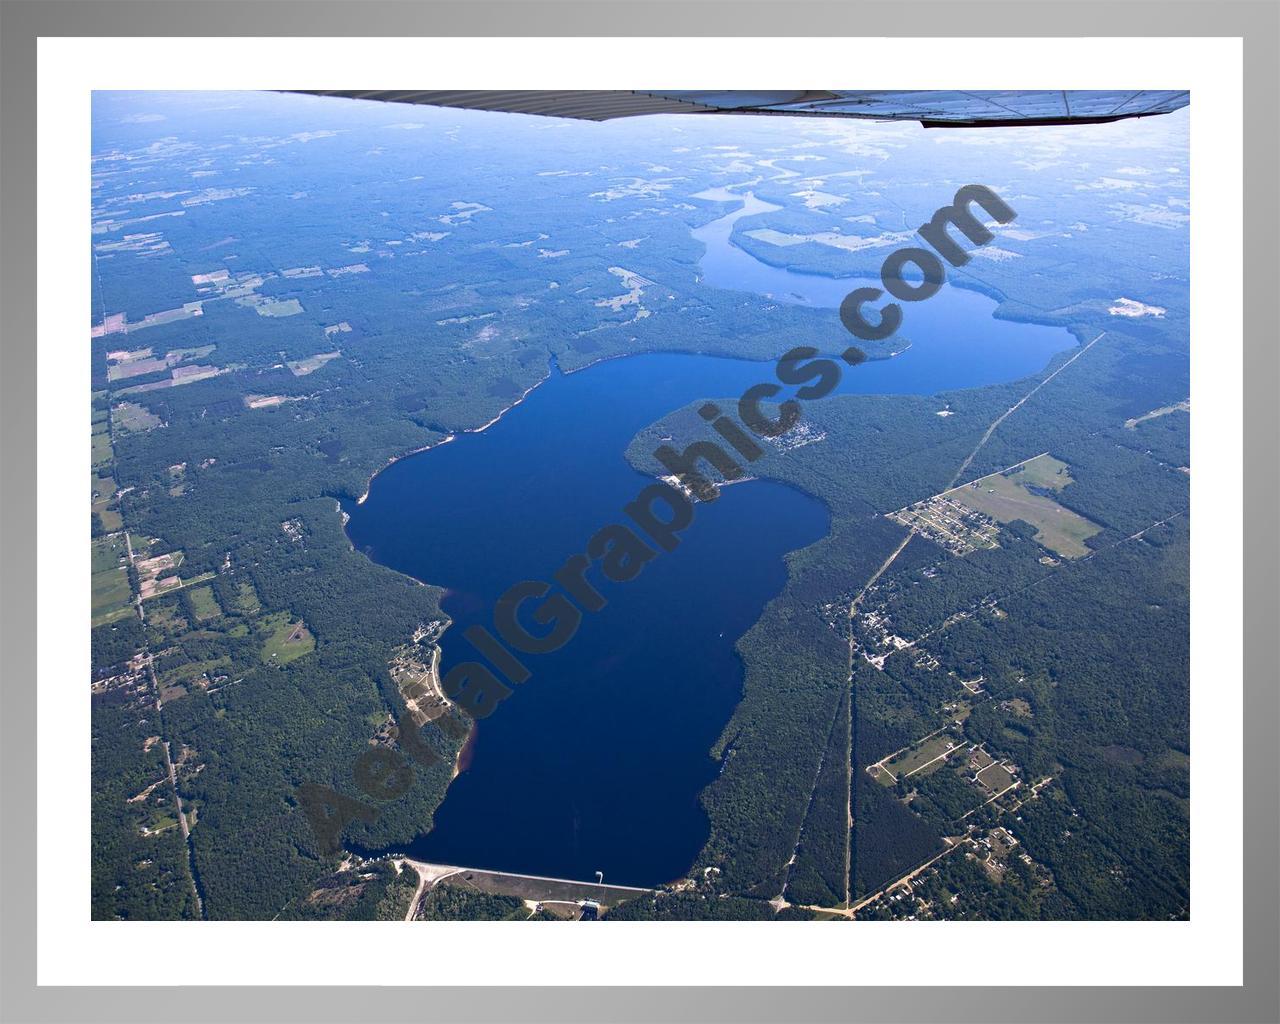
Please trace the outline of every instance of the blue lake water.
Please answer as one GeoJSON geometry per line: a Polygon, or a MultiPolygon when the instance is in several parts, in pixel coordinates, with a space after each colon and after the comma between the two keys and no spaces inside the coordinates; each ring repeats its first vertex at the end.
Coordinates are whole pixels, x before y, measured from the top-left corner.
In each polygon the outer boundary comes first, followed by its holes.
{"type": "MultiPolygon", "coordinates": [[[[997,302],[983,293],[947,283],[932,299],[914,303],[901,303],[903,322],[891,343],[895,348],[910,345],[893,359],[869,363],[859,368],[844,389],[862,393],[928,394],[1018,379],[1042,370],[1053,354],[1076,343],[1065,329],[993,319],[997,302]]],[[[704,198],[741,201],[741,207],[692,233],[708,248],[699,266],[703,285],[769,296],[779,302],[837,310],[846,294],[854,288],[880,284],[868,278],[842,278],[800,273],[764,263],[729,241],[735,223],[741,218],[777,209],[748,193],[741,195],[724,188],[702,193],[704,198]]],[[[870,318],[872,309],[893,300],[887,296],[867,309],[870,318]]]]}
{"type": "MultiPolygon", "coordinates": [[[[821,503],[780,483],[754,481],[725,489],[718,501],[700,506],[677,551],[661,554],[632,582],[614,584],[589,574],[610,604],[585,620],[570,643],[554,654],[522,656],[534,675],[476,727],[465,768],[452,784],[430,830],[402,849],[423,860],[554,876],[646,885],[667,882],[686,872],[707,838],[707,823],[697,797],[720,769],[708,754],[741,697],[742,667],[733,646],[785,583],[784,554],[821,539],[829,525],[821,503]]],[[[604,524],[626,521],[621,508],[651,481],[630,468],[623,453],[636,433],[666,413],[699,398],[733,396],[772,376],[772,364],[703,356],[659,354],[606,361],[567,376],[558,371],[491,427],[397,462],[375,477],[365,503],[349,509],[348,535],[357,547],[382,564],[449,590],[443,606],[454,622],[442,639],[443,669],[477,656],[461,633],[474,622],[491,626],[494,600],[513,583],[527,579],[546,580],[604,524]]],[[[847,393],[929,393],[1014,379],[1037,371],[1074,340],[1063,330],[992,320],[993,300],[949,286],[928,302],[908,306],[903,333],[913,344],[899,356],[845,371],[840,390],[847,393]]],[[[705,285],[773,294],[780,300],[835,307],[853,283],[768,268],[728,243],[733,215],[695,233],[709,245],[702,267],[705,285]]]]}

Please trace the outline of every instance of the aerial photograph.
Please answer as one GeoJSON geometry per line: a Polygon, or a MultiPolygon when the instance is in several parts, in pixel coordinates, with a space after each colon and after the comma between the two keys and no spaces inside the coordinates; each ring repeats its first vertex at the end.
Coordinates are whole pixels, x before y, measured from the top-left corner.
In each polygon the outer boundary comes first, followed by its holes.
{"type": "Polygon", "coordinates": [[[1186,92],[94,92],[91,149],[91,917],[107,921],[1161,921],[1190,919],[1190,93],[1186,92]]]}

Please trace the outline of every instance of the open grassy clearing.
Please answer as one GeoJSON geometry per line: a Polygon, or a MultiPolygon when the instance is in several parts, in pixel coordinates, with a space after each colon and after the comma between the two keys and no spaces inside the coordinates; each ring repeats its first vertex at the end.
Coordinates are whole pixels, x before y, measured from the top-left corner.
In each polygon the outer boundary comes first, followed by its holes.
{"type": "Polygon", "coordinates": [[[169,481],[168,493],[174,497],[180,497],[186,490],[186,463],[182,462],[169,467],[168,471],[169,481]]]}
{"type": "Polygon", "coordinates": [[[106,537],[91,541],[91,624],[97,626],[126,617],[131,613],[131,593],[127,571],[127,554],[122,537],[106,537]]]}
{"type": "Polygon", "coordinates": [[[194,383],[231,372],[242,367],[234,365],[224,367],[208,364],[192,364],[177,366],[171,369],[169,378],[135,385],[119,389],[116,394],[121,396],[155,391],[194,383]]]}
{"type": "Polygon", "coordinates": [[[894,777],[919,773],[926,774],[944,763],[947,757],[963,746],[961,741],[947,732],[926,739],[884,765],[894,777]]]}
{"type": "Polygon", "coordinates": [[[209,586],[199,586],[190,591],[191,602],[197,619],[203,621],[220,617],[222,612],[209,586]]]}
{"type": "Polygon", "coordinates": [[[125,571],[127,564],[127,550],[122,536],[96,538],[91,541],[91,571],[95,576],[108,573],[116,570],[125,571]]]}
{"type": "Polygon", "coordinates": [[[124,524],[118,510],[112,507],[118,487],[112,471],[114,458],[109,427],[109,414],[105,408],[94,408],[91,414],[91,508],[103,532],[110,533],[120,530],[124,524]]]}
{"type": "Polygon", "coordinates": [[[1038,487],[1060,491],[1073,482],[1067,464],[1046,453],[1022,463],[1012,471],[1006,471],[1000,475],[1025,486],[1038,487]]]}
{"type": "Polygon", "coordinates": [[[123,528],[123,521],[118,509],[112,507],[118,486],[115,480],[109,473],[103,475],[94,472],[91,476],[92,510],[97,516],[105,533],[113,533],[123,528]]]}
{"type": "Polygon", "coordinates": [[[1132,430],[1144,422],[1180,411],[1190,412],[1190,398],[1183,401],[1152,410],[1138,417],[1127,419],[1124,423],[1124,428],[1132,430]]]}
{"type": "Polygon", "coordinates": [[[175,574],[167,575],[162,572],[142,576],[142,601],[149,601],[161,596],[175,593],[187,587],[199,585],[215,578],[216,573],[209,571],[187,579],[183,579],[175,574]]]}
{"type": "Polygon", "coordinates": [[[295,298],[273,300],[259,298],[258,301],[250,303],[258,314],[265,317],[286,317],[303,313],[304,309],[299,300],[295,298]]]}
{"type": "Polygon", "coordinates": [[[247,615],[257,615],[261,610],[261,604],[252,583],[247,580],[242,580],[237,584],[235,602],[237,611],[247,615]]]}
{"type": "Polygon", "coordinates": [[[95,509],[99,517],[104,532],[110,533],[120,531],[123,527],[123,520],[119,512],[115,509],[103,506],[95,509]]]}
{"type": "Polygon", "coordinates": [[[286,612],[277,612],[265,617],[258,625],[258,633],[265,638],[261,654],[263,662],[279,666],[286,664],[315,650],[315,639],[301,620],[295,620],[286,612]]]}
{"type": "Polygon", "coordinates": [[[969,760],[969,765],[972,770],[979,771],[995,763],[995,760],[984,748],[980,747],[971,752],[969,760]]]}
{"type": "Polygon", "coordinates": [[[286,365],[295,376],[304,376],[313,372],[332,360],[337,359],[341,355],[340,351],[331,351],[333,352],[322,353],[300,360],[289,361],[286,365]]]}
{"type": "Polygon", "coordinates": [[[117,573],[94,575],[91,593],[91,626],[95,627],[124,619],[133,613],[129,602],[130,594],[127,577],[122,570],[117,573]]]}
{"type": "Polygon", "coordinates": [[[162,371],[169,368],[169,364],[163,359],[148,355],[140,355],[135,358],[122,360],[110,363],[107,372],[108,380],[112,382],[162,371]]]}
{"type": "Polygon", "coordinates": [[[217,658],[187,663],[171,670],[166,670],[162,675],[162,684],[166,687],[175,687],[183,685],[206,686],[215,676],[227,674],[232,668],[231,658],[225,655],[217,658]]]}
{"type": "Polygon", "coordinates": [[[167,352],[164,356],[156,356],[151,347],[132,351],[116,351],[108,354],[108,380],[112,382],[164,371],[170,369],[187,360],[202,358],[214,351],[215,345],[181,348],[167,352]]]}
{"type": "Polygon", "coordinates": [[[958,765],[964,763],[956,757],[970,748],[963,734],[963,724],[972,713],[972,705],[963,700],[944,705],[945,724],[903,748],[868,766],[866,770],[881,785],[892,786],[902,777],[909,775],[929,775],[936,768],[944,764],[958,765]]]}
{"type": "Polygon", "coordinates": [[[109,501],[114,495],[117,489],[117,483],[110,474],[100,475],[95,473],[92,477],[92,501],[95,506],[101,503],[109,501]]]}
{"type": "Polygon", "coordinates": [[[162,425],[162,420],[140,405],[129,402],[121,402],[113,407],[112,414],[113,423],[117,429],[136,432],[149,430],[162,425]]]}
{"type": "Polygon", "coordinates": [[[111,441],[106,422],[102,421],[93,423],[91,438],[91,460],[92,468],[96,471],[110,466],[113,458],[111,441]]]}
{"type": "Polygon", "coordinates": [[[172,813],[164,813],[156,816],[147,824],[140,826],[140,832],[145,836],[153,836],[178,827],[178,820],[172,813]]]}
{"type": "Polygon", "coordinates": [[[1100,527],[1074,512],[1061,506],[1044,492],[1062,490],[1072,482],[1067,465],[1045,453],[1013,469],[988,476],[946,492],[947,497],[1002,523],[1025,521],[1036,529],[1035,539],[1046,548],[1065,558],[1078,558],[1091,553],[1083,541],[1101,531],[1100,527]]]}
{"type": "Polygon", "coordinates": [[[1016,780],[1015,776],[1002,764],[991,764],[977,774],[976,779],[978,784],[989,796],[993,796],[1009,788],[1016,780]]]}

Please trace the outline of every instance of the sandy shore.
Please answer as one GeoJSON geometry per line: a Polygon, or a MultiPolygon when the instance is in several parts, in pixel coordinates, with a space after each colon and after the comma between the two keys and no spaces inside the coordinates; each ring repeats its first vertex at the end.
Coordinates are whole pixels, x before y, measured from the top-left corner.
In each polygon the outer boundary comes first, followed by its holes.
{"type": "Polygon", "coordinates": [[[546,375],[519,395],[516,400],[502,410],[488,422],[477,428],[468,429],[462,432],[470,434],[477,434],[486,430],[497,422],[512,409],[520,404],[535,390],[550,379],[551,374],[549,370],[546,375]]]}
{"type": "MultiPolygon", "coordinates": [[[[457,438],[458,433],[450,433],[440,440],[392,457],[387,462],[383,467],[376,471],[368,478],[364,492],[357,500],[357,505],[361,505],[367,500],[374,478],[397,462],[448,443],[457,438]]],[[[465,429],[460,433],[471,434],[479,434],[495,424],[507,413],[521,403],[535,390],[550,378],[550,371],[542,379],[522,392],[519,397],[490,420],[479,427],[465,429]]]]}

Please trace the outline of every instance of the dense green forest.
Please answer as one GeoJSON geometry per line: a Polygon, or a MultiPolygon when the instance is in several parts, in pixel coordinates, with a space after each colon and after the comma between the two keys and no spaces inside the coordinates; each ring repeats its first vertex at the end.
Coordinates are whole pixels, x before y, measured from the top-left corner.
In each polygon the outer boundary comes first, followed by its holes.
{"type": "Polygon", "coordinates": [[[418,920],[431,921],[462,920],[523,920],[530,916],[522,900],[517,897],[469,890],[461,887],[445,885],[437,885],[423,899],[418,920]]]}
{"type": "Polygon", "coordinates": [[[308,921],[357,920],[403,921],[418,885],[418,875],[408,866],[398,873],[394,865],[386,860],[367,865],[353,866],[320,879],[311,892],[293,901],[274,919],[308,921]]]}

